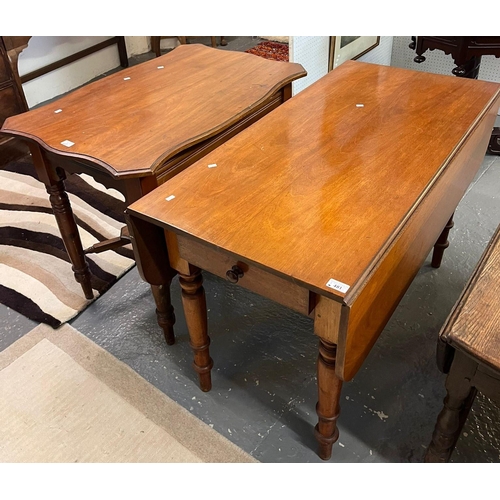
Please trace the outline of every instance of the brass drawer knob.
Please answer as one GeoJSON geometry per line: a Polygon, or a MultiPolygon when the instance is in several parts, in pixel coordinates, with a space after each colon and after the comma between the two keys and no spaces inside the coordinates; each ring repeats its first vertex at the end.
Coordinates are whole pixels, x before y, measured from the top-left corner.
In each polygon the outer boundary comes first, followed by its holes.
{"type": "Polygon", "coordinates": [[[226,272],[226,278],[229,282],[233,283],[237,283],[240,278],[243,277],[244,274],[241,268],[236,265],[233,265],[231,269],[226,272]]]}

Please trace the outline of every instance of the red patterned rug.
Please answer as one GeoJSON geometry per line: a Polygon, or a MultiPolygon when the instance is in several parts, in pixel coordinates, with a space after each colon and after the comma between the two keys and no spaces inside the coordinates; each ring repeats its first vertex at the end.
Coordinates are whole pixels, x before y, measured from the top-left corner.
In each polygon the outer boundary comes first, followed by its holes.
{"type": "Polygon", "coordinates": [[[259,56],[268,59],[278,61],[283,61],[287,62],[289,59],[289,49],[288,44],[281,43],[269,41],[259,43],[257,46],[252,48],[245,51],[245,52],[259,56]]]}

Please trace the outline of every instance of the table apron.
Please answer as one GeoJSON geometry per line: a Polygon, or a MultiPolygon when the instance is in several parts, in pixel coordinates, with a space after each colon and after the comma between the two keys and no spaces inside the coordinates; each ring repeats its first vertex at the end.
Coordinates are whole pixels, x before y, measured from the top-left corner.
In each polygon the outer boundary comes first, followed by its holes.
{"type": "Polygon", "coordinates": [[[246,262],[220,249],[216,249],[205,244],[181,235],[177,235],[178,251],[181,258],[193,265],[224,279],[226,279],[226,272],[236,265],[242,269],[244,273],[237,284],[258,294],[305,315],[309,315],[314,306],[315,294],[307,289],[294,283],[246,262]]]}

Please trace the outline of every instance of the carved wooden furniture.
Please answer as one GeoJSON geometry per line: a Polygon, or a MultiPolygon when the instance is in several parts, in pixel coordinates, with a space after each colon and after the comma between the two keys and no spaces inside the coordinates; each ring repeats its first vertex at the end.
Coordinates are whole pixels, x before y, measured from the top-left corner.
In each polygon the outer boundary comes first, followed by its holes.
{"type": "Polygon", "coordinates": [[[474,400],[477,391],[484,393],[488,398],[500,400],[500,226],[496,231],[471,277],[461,296],[454,307],[440,333],[440,348],[439,364],[442,371],[448,373],[446,381],[447,394],[444,400],[444,406],[438,417],[435,429],[425,457],[425,462],[447,462],[450,458],[474,400]]]}
{"type": "MultiPolygon", "coordinates": [[[[181,44],[186,44],[189,37],[181,36],[160,36],[154,37],[150,37],[151,45],[151,49],[155,54],[158,58],[161,54],[161,49],[160,47],[161,39],[168,38],[177,38],[181,44]]],[[[210,37],[212,47],[217,47],[216,36],[210,37]]],[[[221,36],[220,46],[226,46],[227,42],[224,36],[221,36]]]]}
{"type": "MultiPolygon", "coordinates": [[[[307,74],[301,65],[268,61],[245,53],[218,50],[199,45],[182,45],[165,55],[96,81],[44,106],[7,119],[0,131],[24,139],[29,143],[38,176],[45,183],[66,249],[73,265],[75,277],[81,284],[86,297],[93,298],[92,277],[84,253],[100,252],[129,242],[125,231],[122,238],[98,244],[84,251],[64,186],[65,173],[87,173],[105,185],[122,191],[128,203],[138,199],[277,107],[291,96],[291,82],[307,74]]],[[[154,290],[159,316],[169,342],[173,342],[172,324],[174,320],[167,287],[154,290]]]]}
{"type": "MultiPolygon", "coordinates": [[[[451,72],[458,77],[478,79],[479,70],[482,56],[491,55],[500,58],[500,37],[481,36],[475,37],[441,37],[421,36],[412,38],[412,42],[409,47],[414,49],[417,55],[413,60],[419,64],[427,59],[422,55],[428,50],[440,50],[447,54],[451,54],[456,66],[451,72]]],[[[500,154],[500,127],[495,127],[491,136],[487,151],[492,154],[500,154]]]]}
{"type": "Polygon", "coordinates": [[[442,232],[482,162],[490,131],[500,103],[500,86],[496,84],[348,61],[240,134],[126,209],[140,275],[152,285],[169,287],[171,276],[169,264],[179,272],[186,319],[202,391],[211,388],[209,343],[205,299],[200,268],[314,318],[314,333],[319,337],[317,431],[321,458],[328,459],[338,434],[339,401],[342,383],[355,375],[413,279],[442,232]]]}

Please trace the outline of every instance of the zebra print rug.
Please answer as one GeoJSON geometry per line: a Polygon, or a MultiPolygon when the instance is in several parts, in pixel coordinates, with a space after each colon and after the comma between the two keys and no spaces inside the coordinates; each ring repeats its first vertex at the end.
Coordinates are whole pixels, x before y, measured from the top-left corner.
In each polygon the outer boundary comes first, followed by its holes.
{"type": "MultiPolygon", "coordinates": [[[[54,328],[71,319],[88,306],[93,301],[85,299],[81,287],[74,279],[70,261],[67,255],[43,184],[37,179],[30,155],[10,163],[0,169],[0,303],[35,321],[48,324],[54,328]]],[[[123,213],[125,206],[124,199],[120,192],[106,188],[87,175],[69,175],[65,183],[83,244],[85,248],[99,241],[118,236],[124,223],[123,213]]],[[[132,249],[128,246],[115,250],[87,256],[90,269],[94,277],[95,296],[101,295],[121,276],[134,265],[132,249]]]]}

